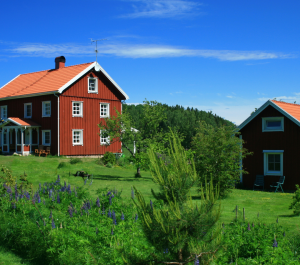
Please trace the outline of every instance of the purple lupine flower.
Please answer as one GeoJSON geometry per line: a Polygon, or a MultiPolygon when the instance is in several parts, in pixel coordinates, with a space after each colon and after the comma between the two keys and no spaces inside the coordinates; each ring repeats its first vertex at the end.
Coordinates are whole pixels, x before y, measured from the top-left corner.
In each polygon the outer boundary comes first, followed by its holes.
{"type": "Polygon", "coordinates": [[[84,184],[85,185],[86,185],[87,179],[85,179],[84,184]]]}
{"type": "Polygon", "coordinates": [[[274,238],[273,247],[274,249],[274,247],[278,247],[278,242],[277,244],[276,238],[274,238]]]}
{"type": "Polygon", "coordinates": [[[247,230],[250,231],[251,230],[250,225],[250,223],[248,223],[248,227],[247,230]]]}
{"type": "Polygon", "coordinates": [[[112,205],[112,196],[110,196],[109,199],[109,204],[112,205]]]}
{"type": "Polygon", "coordinates": [[[107,195],[108,197],[111,193],[111,191],[108,191],[107,195]]]}
{"type": "Polygon", "coordinates": [[[98,231],[99,232],[97,227],[96,230],[96,235],[98,235],[98,231]]]}
{"type": "Polygon", "coordinates": [[[29,199],[30,201],[30,195],[27,191],[25,194],[25,195],[28,201],[29,199]]]}
{"type": "Polygon", "coordinates": [[[45,194],[45,188],[43,188],[43,194],[45,194]]]}
{"type": "Polygon", "coordinates": [[[52,219],[52,229],[55,229],[56,228],[55,225],[53,218],[52,219]]]}
{"type": "Polygon", "coordinates": [[[60,203],[61,202],[59,197],[59,193],[57,196],[57,203],[60,203]]]}
{"type": "Polygon", "coordinates": [[[58,174],[57,182],[60,182],[60,176],[58,174]]]}
{"type": "Polygon", "coordinates": [[[283,237],[285,237],[286,233],[285,235],[285,231],[283,234],[283,237]]]}
{"type": "Polygon", "coordinates": [[[166,254],[168,253],[168,249],[167,247],[163,253],[166,254]]]}
{"type": "Polygon", "coordinates": [[[100,208],[100,202],[99,197],[97,197],[96,204],[96,206],[100,208]]]}
{"type": "Polygon", "coordinates": [[[7,192],[10,193],[12,192],[10,186],[7,186],[7,192]]]}
{"type": "Polygon", "coordinates": [[[115,234],[113,232],[113,228],[111,231],[111,235],[115,234]]]}
{"type": "Polygon", "coordinates": [[[66,183],[66,181],[64,181],[64,188],[66,189],[67,188],[66,183]]]}
{"type": "Polygon", "coordinates": [[[13,197],[11,192],[9,196],[10,197],[10,201],[12,201],[13,197]]]}
{"type": "Polygon", "coordinates": [[[136,222],[138,218],[138,214],[136,214],[135,219],[136,222]]]}
{"type": "Polygon", "coordinates": [[[125,220],[124,215],[122,211],[121,220],[124,220],[124,218],[125,220]]]}
{"type": "Polygon", "coordinates": [[[112,214],[113,222],[114,225],[117,225],[116,218],[114,210],[113,210],[112,214]]]}
{"type": "Polygon", "coordinates": [[[72,208],[74,212],[74,207],[71,201],[70,203],[71,208],[72,206],[72,208]]]}
{"type": "Polygon", "coordinates": [[[104,215],[105,213],[105,209],[103,204],[103,210],[102,214],[104,215]]]}
{"type": "Polygon", "coordinates": [[[110,208],[108,212],[108,217],[111,218],[111,213],[110,208]]]}
{"type": "Polygon", "coordinates": [[[91,204],[89,200],[86,202],[86,204],[88,209],[91,209],[91,204]]]}
{"type": "Polygon", "coordinates": [[[16,208],[16,204],[13,202],[12,201],[11,206],[14,210],[16,208]]]}
{"type": "Polygon", "coordinates": [[[52,189],[50,189],[49,192],[49,198],[53,197],[52,196],[52,189]]]}
{"type": "Polygon", "coordinates": [[[41,200],[39,194],[38,195],[38,203],[41,203],[41,200]]]}
{"type": "Polygon", "coordinates": [[[50,214],[49,219],[53,218],[52,217],[52,210],[50,210],[50,214]]]}
{"type": "Polygon", "coordinates": [[[68,212],[71,218],[73,217],[73,212],[72,207],[69,206],[68,208],[68,212]]]}
{"type": "Polygon", "coordinates": [[[16,189],[15,194],[15,200],[18,201],[18,191],[16,189]]]}
{"type": "Polygon", "coordinates": [[[153,204],[151,198],[150,200],[150,204],[152,211],[153,209],[153,204]]]}
{"type": "Polygon", "coordinates": [[[199,265],[200,263],[199,262],[199,258],[198,260],[197,255],[195,255],[195,258],[194,265],[199,265]]]}

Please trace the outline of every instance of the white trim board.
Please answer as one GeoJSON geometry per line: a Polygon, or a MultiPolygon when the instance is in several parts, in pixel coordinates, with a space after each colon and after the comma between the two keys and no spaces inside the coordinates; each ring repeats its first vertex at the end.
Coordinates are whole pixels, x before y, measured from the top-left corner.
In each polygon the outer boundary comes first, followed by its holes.
{"type": "Polygon", "coordinates": [[[238,126],[239,131],[240,130],[244,127],[251,121],[256,117],[264,110],[269,106],[271,106],[273,107],[281,113],[286,117],[293,121],[295,123],[300,127],[300,122],[295,118],[291,115],[276,104],[270,100],[269,100],[266,102],[257,110],[251,115],[243,122],[238,126]]]}

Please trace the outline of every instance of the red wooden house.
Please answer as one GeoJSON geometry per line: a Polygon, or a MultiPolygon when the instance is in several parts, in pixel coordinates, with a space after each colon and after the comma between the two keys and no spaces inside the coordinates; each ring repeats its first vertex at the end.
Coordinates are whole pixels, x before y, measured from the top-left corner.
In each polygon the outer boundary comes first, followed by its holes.
{"type": "Polygon", "coordinates": [[[265,189],[269,189],[271,182],[277,182],[280,176],[285,176],[285,180],[283,188],[287,190],[295,190],[295,184],[300,184],[300,165],[299,160],[300,140],[300,105],[288,103],[272,100],[268,100],[239,126],[239,130],[242,138],[245,142],[243,146],[253,153],[253,156],[248,156],[242,161],[244,169],[250,173],[241,176],[241,181],[247,188],[252,188],[257,175],[264,175],[265,183],[265,189]]]}
{"type": "Polygon", "coordinates": [[[51,154],[66,155],[70,156],[75,155],[79,156],[100,155],[108,151],[115,153],[121,153],[121,142],[116,142],[106,148],[105,144],[108,139],[99,136],[100,131],[98,125],[102,119],[115,114],[115,108],[121,113],[123,100],[129,99],[127,95],[97,62],[83,64],[65,67],[65,56],[55,58],[55,69],[19,75],[0,89],[0,117],[4,120],[0,125],[0,146],[5,154],[15,152],[25,155],[33,152],[39,146],[45,149],[50,147],[51,154]]]}

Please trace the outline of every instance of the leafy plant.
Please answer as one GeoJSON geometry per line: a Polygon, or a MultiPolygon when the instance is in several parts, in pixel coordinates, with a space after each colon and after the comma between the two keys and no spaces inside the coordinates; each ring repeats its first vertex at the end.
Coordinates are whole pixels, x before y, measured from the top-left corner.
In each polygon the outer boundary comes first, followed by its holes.
{"type": "MultiPolygon", "coordinates": [[[[57,169],[63,168],[67,166],[66,162],[60,162],[57,168],[59,168],[57,169]]],[[[72,164],[72,163],[71,162],[71,164],[72,164]]]]}
{"type": "Polygon", "coordinates": [[[113,167],[113,163],[112,165],[109,161],[106,165],[107,168],[112,168],[113,167]]]}
{"type": "Polygon", "coordinates": [[[300,213],[300,189],[298,184],[296,184],[296,190],[292,199],[293,200],[290,206],[289,205],[289,209],[293,209],[293,211],[295,215],[299,215],[300,213]]]}
{"type": "Polygon", "coordinates": [[[70,159],[70,164],[75,164],[83,162],[82,161],[82,159],[81,158],[73,157],[71,158],[70,159]]]}
{"type": "Polygon", "coordinates": [[[106,166],[109,162],[109,164],[114,165],[116,164],[116,159],[115,155],[111,152],[107,152],[103,155],[102,160],[106,166]]]}

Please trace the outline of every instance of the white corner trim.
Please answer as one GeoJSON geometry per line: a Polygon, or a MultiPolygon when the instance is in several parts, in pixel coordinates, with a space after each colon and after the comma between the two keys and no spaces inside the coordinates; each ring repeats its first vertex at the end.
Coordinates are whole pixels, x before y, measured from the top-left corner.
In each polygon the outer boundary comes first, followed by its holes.
{"type": "Polygon", "coordinates": [[[14,123],[15,124],[19,126],[23,126],[22,125],[10,118],[6,119],[9,120],[9,121],[14,123]]]}
{"type": "Polygon", "coordinates": [[[20,76],[20,74],[14,78],[0,88],[1,90],[3,88],[14,80],[20,76]]]}

